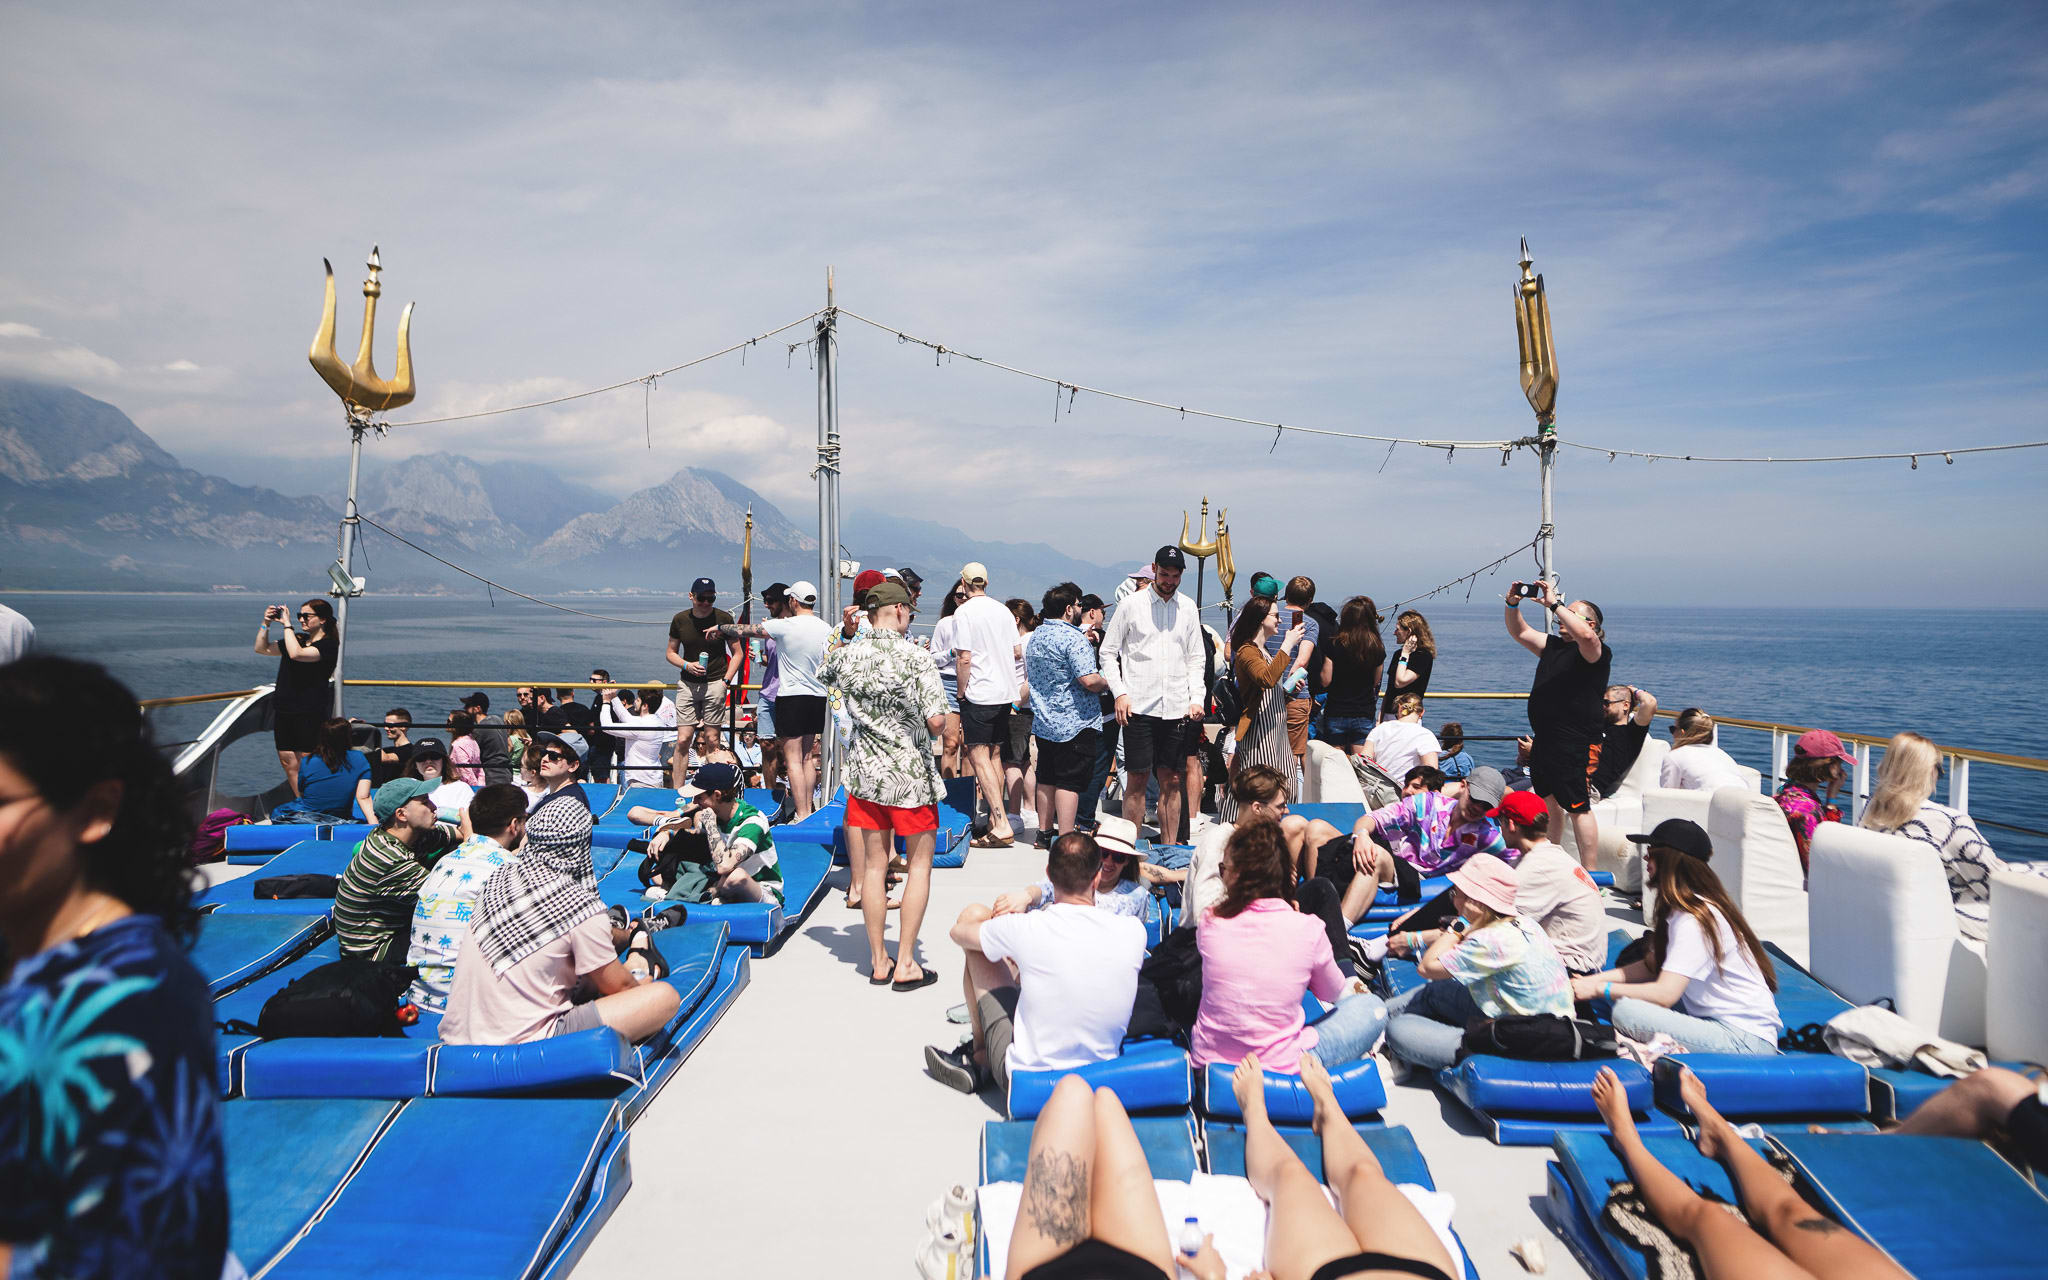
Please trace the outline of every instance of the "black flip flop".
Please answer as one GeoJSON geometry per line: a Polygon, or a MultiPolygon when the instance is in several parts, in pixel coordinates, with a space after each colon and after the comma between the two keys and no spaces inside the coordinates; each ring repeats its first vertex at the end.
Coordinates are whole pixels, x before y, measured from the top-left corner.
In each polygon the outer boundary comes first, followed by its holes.
{"type": "Polygon", "coordinates": [[[931,985],[939,979],[937,973],[928,967],[924,967],[919,978],[908,980],[896,980],[890,984],[892,990],[901,992],[917,990],[931,985]]]}
{"type": "MultiPolygon", "coordinates": [[[[892,983],[891,977],[885,976],[879,976],[872,970],[868,981],[871,986],[877,986],[888,985],[892,983]]],[[[887,965],[887,973],[893,974],[894,964],[893,960],[887,965]]]]}

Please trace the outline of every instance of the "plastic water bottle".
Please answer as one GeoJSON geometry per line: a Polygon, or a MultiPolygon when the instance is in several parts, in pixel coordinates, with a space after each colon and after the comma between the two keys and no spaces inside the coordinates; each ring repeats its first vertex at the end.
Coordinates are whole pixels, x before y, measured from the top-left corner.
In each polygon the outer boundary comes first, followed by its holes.
{"type": "Polygon", "coordinates": [[[1307,678],[1305,667],[1296,667],[1288,673],[1281,682],[1281,688],[1286,695],[1293,695],[1303,684],[1307,678]]]}
{"type": "Polygon", "coordinates": [[[1206,1238],[1196,1216],[1186,1216],[1178,1238],[1178,1246],[1183,1262],[1191,1262],[1199,1253],[1206,1238]]]}

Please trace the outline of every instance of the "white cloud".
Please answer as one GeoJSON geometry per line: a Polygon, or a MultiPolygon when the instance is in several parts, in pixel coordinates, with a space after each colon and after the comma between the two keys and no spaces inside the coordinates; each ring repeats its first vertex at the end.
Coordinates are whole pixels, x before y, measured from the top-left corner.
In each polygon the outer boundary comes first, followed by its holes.
{"type": "Polygon", "coordinates": [[[40,339],[44,337],[42,331],[35,326],[19,322],[0,322],[0,339],[40,339]]]}
{"type": "Polygon", "coordinates": [[[190,373],[200,371],[201,366],[187,359],[177,359],[162,366],[163,371],[177,373],[190,373]]]}

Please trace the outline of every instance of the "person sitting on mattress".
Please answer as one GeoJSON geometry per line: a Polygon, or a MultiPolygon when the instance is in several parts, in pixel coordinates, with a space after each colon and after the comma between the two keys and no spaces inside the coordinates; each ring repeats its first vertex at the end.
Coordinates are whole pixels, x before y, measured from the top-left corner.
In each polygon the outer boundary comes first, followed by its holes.
{"type": "Polygon", "coordinates": [[[659,889],[666,900],[689,902],[759,902],[779,904],[784,900],[783,879],[767,816],[742,798],[740,773],[732,763],[716,762],[698,767],[691,780],[698,792],[693,802],[650,839],[649,898],[659,889]]]}
{"type": "Polygon", "coordinates": [[[1329,1064],[1343,1065],[1365,1056],[1378,1044],[1385,1024],[1385,1006],[1355,978],[1348,983],[1337,965],[1323,921],[1297,908],[1293,870],[1281,830],[1275,822],[1239,822],[1227,845],[1223,863],[1224,897],[1205,917],[1196,935],[1202,962],[1201,1002],[1191,1036],[1191,1057],[1198,1068],[1212,1062],[1235,1063],[1255,1054],[1271,1071],[1296,1075],[1302,1051],[1313,1049],[1329,1064]],[[1302,998],[1307,990],[1337,1007],[1313,1026],[1306,1025],[1302,998]]]}
{"type": "Polygon", "coordinates": [[[439,822],[431,799],[436,783],[425,779],[403,776],[379,787],[373,795],[373,812],[379,826],[359,843],[337,884],[332,919],[341,955],[399,964],[405,955],[416,894],[435,862],[464,838],[457,826],[439,822]]]}
{"type": "Polygon", "coordinates": [[[458,948],[472,918],[476,896],[495,871],[515,860],[525,834],[527,796],[512,784],[490,784],[478,790],[467,811],[473,834],[437,862],[419,887],[405,963],[419,970],[408,996],[417,1007],[434,1012],[444,1012],[458,948]]]}
{"type": "Polygon", "coordinates": [[[1684,819],[1666,819],[1648,835],[1630,835],[1627,839],[1644,845],[1645,886],[1654,885],[1656,904],[1647,959],[1572,980],[1573,996],[1580,1001],[1602,996],[1613,1000],[1612,1025],[1631,1038],[1648,1043],[1661,1031],[1692,1052],[1768,1055],[1777,1053],[1781,1022],[1774,996],[1777,984],[1771,959],[1708,863],[1714,851],[1706,831],[1684,819]]]}
{"type": "Polygon", "coordinates": [[[966,952],[964,982],[973,1035],[950,1051],[925,1047],[927,1073],[960,1092],[974,1093],[991,1082],[1006,1094],[1012,1074],[1021,1071],[1066,1071],[1118,1057],[1131,1013],[1147,939],[1145,926],[1137,919],[1096,909],[1093,892],[1103,856],[1092,837],[1070,832],[1057,839],[1048,857],[1048,875],[1054,890],[1054,903],[1040,910],[996,916],[988,906],[972,903],[959,916],[949,935],[966,952]]]}
{"type": "Polygon", "coordinates": [[[1445,875],[1478,853],[1512,858],[1493,811],[1506,793],[1505,779],[1497,769],[1482,764],[1469,773],[1461,796],[1412,786],[1395,803],[1361,816],[1349,836],[1324,843],[1317,852],[1312,873],[1330,879],[1344,895],[1342,907],[1346,920],[1356,922],[1383,886],[1395,886],[1400,902],[1419,902],[1423,878],[1445,875]]]}
{"type": "MultiPolygon", "coordinates": [[[[1597,886],[1577,859],[1548,839],[1549,817],[1546,804],[1531,792],[1510,792],[1489,815],[1498,819],[1515,859],[1517,913],[1539,925],[1572,975],[1591,974],[1604,968],[1607,955],[1607,931],[1604,907],[1597,886]]],[[[1405,957],[1426,948],[1447,921],[1457,914],[1452,889],[1394,922],[1386,937],[1386,950],[1405,957]]],[[[1377,959],[1373,945],[1367,944],[1367,956],[1377,959]]]]}
{"type": "Polygon", "coordinates": [[[1455,1063],[1467,1024],[1476,1018],[1539,1014],[1574,1015],[1570,979],[1552,943],[1534,921],[1518,914],[1518,880],[1514,869],[1492,854],[1478,854],[1450,874],[1458,916],[1422,951],[1416,967],[1428,982],[1387,1002],[1389,1047],[1405,1062],[1434,1070],[1455,1063]]]}
{"type": "Polygon", "coordinates": [[[657,1033],[681,1006],[677,988],[654,978],[654,956],[643,925],[617,930],[597,892],[591,858],[592,816],[580,799],[558,797],[542,803],[527,819],[525,840],[518,859],[498,870],[484,884],[457,956],[440,1037],[447,1044],[515,1045],[606,1026],[637,1043],[657,1033]]]}
{"type": "MultiPolygon", "coordinates": [[[[1095,906],[1111,913],[1143,919],[1150,895],[1139,879],[1140,860],[1136,847],[1137,825],[1120,816],[1103,816],[1092,837],[1103,858],[1094,886],[1095,906]]],[[[1000,894],[991,906],[996,916],[1038,909],[1054,902],[1056,893],[1049,878],[1029,886],[1000,894]]]]}

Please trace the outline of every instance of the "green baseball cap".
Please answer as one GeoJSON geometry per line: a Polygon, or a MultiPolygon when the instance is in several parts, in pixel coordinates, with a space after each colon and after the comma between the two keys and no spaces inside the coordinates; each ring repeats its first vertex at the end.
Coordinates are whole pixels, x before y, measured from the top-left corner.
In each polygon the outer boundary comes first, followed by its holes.
{"type": "Polygon", "coordinates": [[[432,793],[439,785],[417,778],[401,777],[385,783],[377,788],[373,797],[373,808],[378,824],[385,824],[407,803],[417,798],[422,798],[432,793]]]}
{"type": "Polygon", "coordinates": [[[1280,593],[1281,586],[1278,580],[1268,574],[1260,573],[1253,578],[1251,584],[1251,594],[1256,597],[1262,596],[1270,599],[1277,598],[1280,593]]]}

